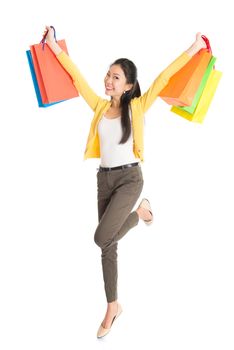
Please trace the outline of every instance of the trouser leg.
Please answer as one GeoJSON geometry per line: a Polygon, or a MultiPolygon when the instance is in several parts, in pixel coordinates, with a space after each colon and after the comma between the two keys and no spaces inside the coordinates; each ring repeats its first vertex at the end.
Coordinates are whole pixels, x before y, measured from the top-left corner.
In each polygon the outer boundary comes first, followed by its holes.
{"type": "Polygon", "coordinates": [[[99,185],[102,184],[99,188],[98,204],[99,222],[94,238],[96,243],[102,250],[102,265],[106,296],[109,303],[117,299],[117,279],[118,275],[117,268],[117,253],[118,241],[132,228],[137,225],[139,220],[138,215],[135,211],[131,212],[143,188],[143,181],[140,170],[125,172],[122,177],[117,178],[117,174],[113,174],[113,182],[109,181],[108,186],[106,184],[103,177],[99,185]],[[112,189],[110,184],[113,184],[112,189]]]}

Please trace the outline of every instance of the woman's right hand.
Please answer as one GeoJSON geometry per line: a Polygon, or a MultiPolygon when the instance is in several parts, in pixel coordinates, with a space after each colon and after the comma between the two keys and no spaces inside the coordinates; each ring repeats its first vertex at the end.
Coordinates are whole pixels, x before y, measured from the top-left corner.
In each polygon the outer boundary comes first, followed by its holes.
{"type": "Polygon", "coordinates": [[[62,50],[58,43],[56,42],[55,35],[53,27],[51,28],[50,26],[46,26],[44,31],[43,38],[44,39],[45,39],[47,43],[50,48],[54,53],[56,55],[60,54],[62,51],[62,50]]]}
{"type": "Polygon", "coordinates": [[[43,36],[47,35],[46,36],[45,38],[46,40],[46,41],[50,43],[55,42],[54,31],[54,29],[49,26],[46,26],[44,32],[43,36]]]}

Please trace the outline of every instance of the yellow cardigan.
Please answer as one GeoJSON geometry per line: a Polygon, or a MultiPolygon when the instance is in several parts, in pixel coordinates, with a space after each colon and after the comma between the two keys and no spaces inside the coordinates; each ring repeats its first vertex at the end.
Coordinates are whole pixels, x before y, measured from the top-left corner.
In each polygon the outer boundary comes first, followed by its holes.
{"type": "MultiPolygon", "coordinates": [[[[144,114],[153,103],[160,92],[167,84],[171,76],[173,75],[187,63],[192,58],[185,51],[161,73],[154,81],[148,90],[141,96],[137,98],[133,98],[130,103],[132,118],[133,140],[133,151],[136,157],[140,159],[143,163],[144,159],[144,114]]],[[[91,124],[86,147],[84,154],[84,160],[88,158],[100,158],[100,146],[97,128],[99,121],[111,105],[111,101],[100,97],[92,90],[76,66],[65,52],[63,51],[57,55],[57,58],[61,64],[71,77],[75,86],[82,97],[83,97],[94,112],[94,116],[91,124]]]]}

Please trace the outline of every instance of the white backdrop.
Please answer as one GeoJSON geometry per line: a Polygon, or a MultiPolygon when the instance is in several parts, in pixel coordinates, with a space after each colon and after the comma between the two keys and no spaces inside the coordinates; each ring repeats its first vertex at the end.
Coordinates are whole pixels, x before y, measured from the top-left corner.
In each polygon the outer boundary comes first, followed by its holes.
{"type": "Polygon", "coordinates": [[[138,3],[124,0],[76,1],[57,2],[51,1],[6,3],[1,16],[1,66],[0,170],[0,284],[0,317],[1,325],[0,346],[1,350],[30,349],[126,349],[220,349],[233,350],[234,309],[233,260],[233,175],[233,112],[231,107],[233,83],[232,41],[231,32],[231,11],[226,0],[215,6],[213,1],[166,1],[158,2],[147,0],[138,3]],[[93,113],[80,97],[45,109],[38,109],[25,52],[30,44],[39,43],[45,24],[56,26],[58,40],[65,37],[70,55],[95,91],[104,97],[103,79],[109,64],[118,57],[128,57],[137,64],[142,92],[146,90],[156,76],[194,41],[196,32],[200,31],[210,39],[214,54],[217,58],[216,68],[224,73],[203,125],[191,123],[170,112],[170,107],[158,98],[146,116],[145,133],[145,161],[142,166],[145,183],[142,195],[150,199],[156,217],[153,226],[147,228],[142,222],[119,243],[119,298],[124,311],[107,338],[100,342],[96,338],[96,331],[104,316],[106,304],[103,286],[99,248],[92,241],[97,223],[96,170],[99,164],[99,159],[82,160],[93,113]]]}

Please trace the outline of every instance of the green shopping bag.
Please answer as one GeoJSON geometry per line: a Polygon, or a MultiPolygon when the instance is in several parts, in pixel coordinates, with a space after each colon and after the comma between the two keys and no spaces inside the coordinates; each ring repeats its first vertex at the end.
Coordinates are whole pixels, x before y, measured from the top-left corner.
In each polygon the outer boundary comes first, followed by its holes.
{"type": "Polygon", "coordinates": [[[201,123],[202,123],[205,117],[216,90],[222,75],[222,72],[214,69],[211,72],[201,96],[195,110],[192,114],[187,112],[187,111],[182,110],[176,106],[172,106],[171,111],[190,121],[201,123]]]}

